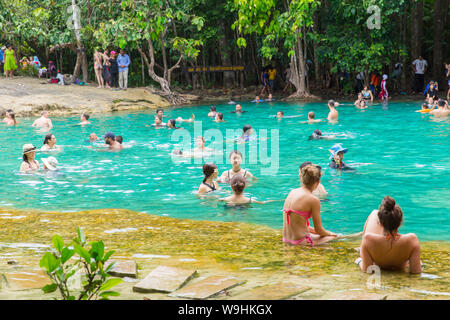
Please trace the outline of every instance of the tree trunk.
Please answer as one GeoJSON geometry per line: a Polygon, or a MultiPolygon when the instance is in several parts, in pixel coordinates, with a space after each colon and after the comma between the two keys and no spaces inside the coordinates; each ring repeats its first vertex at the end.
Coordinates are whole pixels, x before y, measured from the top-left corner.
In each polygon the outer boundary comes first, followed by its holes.
{"type": "Polygon", "coordinates": [[[76,0],[72,0],[73,18],[74,27],[74,31],[77,42],[77,61],[73,75],[75,79],[78,77],[80,68],[81,67],[83,74],[83,81],[86,82],[88,81],[88,66],[87,59],[84,46],[82,46],[80,30],[81,26],[80,25],[80,21],[81,17],[79,15],[79,10],[76,4],[76,0]]]}
{"type": "Polygon", "coordinates": [[[300,30],[297,30],[297,41],[295,51],[295,58],[291,60],[291,65],[293,61],[293,68],[291,68],[291,81],[296,88],[296,93],[293,94],[293,96],[298,97],[306,97],[310,95],[306,87],[306,83],[305,78],[306,73],[305,60],[303,50],[303,45],[302,40],[300,36],[300,30]]]}
{"type": "MultiPolygon", "coordinates": [[[[317,88],[319,87],[320,79],[320,71],[318,49],[318,43],[315,41],[313,41],[313,45],[314,63],[315,83],[315,87],[317,88]]],[[[316,10],[313,15],[313,28],[315,32],[319,32],[319,26],[318,11],[316,10]]]]}
{"type": "Polygon", "coordinates": [[[444,28],[446,24],[446,20],[448,13],[449,0],[435,0],[434,5],[434,30],[433,53],[433,63],[432,67],[433,79],[437,80],[439,83],[443,83],[444,79],[443,64],[443,47],[442,47],[444,36],[444,28]]]}
{"type": "Polygon", "coordinates": [[[422,53],[422,46],[423,24],[423,0],[419,0],[419,1],[412,4],[411,19],[411,61],[418,58],[422,53]]]}
{"type": "MultiPolygon", "coordinates": [[[[221,32],[224,36],[219,36],[218,43],[219,41],[219,52],[221,56],[222,64],[224,66],[230,66],[232,65],[230,52],[225,48],[228,48],[228,41],[225,23],[224,24],[223,19],[220,28],[221,32]]],[[[230,71],[224,71],[223,74],[223,87],[228,88],[230,88],[234,86],[234,72],[230,71]]]]}

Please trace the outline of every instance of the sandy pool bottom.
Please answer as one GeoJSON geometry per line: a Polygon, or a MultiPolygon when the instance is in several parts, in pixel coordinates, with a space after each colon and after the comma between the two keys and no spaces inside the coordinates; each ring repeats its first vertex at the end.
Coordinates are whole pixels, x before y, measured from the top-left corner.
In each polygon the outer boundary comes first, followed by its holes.
{"type": "Polygon", "coordinates": [[[134,293],[132,287],[156,267],[162,265],[197,270],[198,276],[190,282],[195,283],[209,276],[233,276],[245,283],[217,295],[213,299],[237,299],[241,297],[254,299],[450,299],[449,266],[450,258],[448,242],[423,242],[421,256],[425,269],[421,276],[394,272],[382,271],[378,282],[373,276],[361,273],[354,262],[359,255],[356,249],[361,241],[339,241],[322,248],[293,247],[281,243],[281,231],[258,225],[204,221],[182,220],[124,210],[111,209],[77,212],[54,212],[22,211],[11,209],[0,209],[0,299],[51,299],[53,295],[45,295],[38,289],[12,289],[5,281],[7,274],[19,273],[27,275],[39,272],[39,260],[51,245],[51,237],[58,233],[68,244],[75,236],[78,225],[83,228],[88,240],[103,240],[108,250],[115,250],[114,260],[136,260],[138,267],[138,280],[128,278],[115,289],[121,293],[119,299],[177,299],[162,293],[134,293]],[[288,288],[293,285],[300,289],[296,294],[288,288]]]}

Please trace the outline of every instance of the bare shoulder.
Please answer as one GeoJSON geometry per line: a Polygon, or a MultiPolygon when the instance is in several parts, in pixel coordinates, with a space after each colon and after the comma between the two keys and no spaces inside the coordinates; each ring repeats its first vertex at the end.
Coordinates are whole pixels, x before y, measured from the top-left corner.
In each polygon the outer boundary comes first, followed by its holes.
{"type": "Polygon", "coordinates": [[[417,245],[419,244],[419,240],[416,234],[414,233],[410,233],[402,235],[401,239],[402,239],[407,242],[412,244],[413,245],[417,245]]]}
{"type": "Polygon", "coordinates": [[[364,234],[362,238],[362,242],[368,243],[372,243],[382,238],[384,238],[380,235],[375,233],[372,233],[368,232],[364,234]]]}

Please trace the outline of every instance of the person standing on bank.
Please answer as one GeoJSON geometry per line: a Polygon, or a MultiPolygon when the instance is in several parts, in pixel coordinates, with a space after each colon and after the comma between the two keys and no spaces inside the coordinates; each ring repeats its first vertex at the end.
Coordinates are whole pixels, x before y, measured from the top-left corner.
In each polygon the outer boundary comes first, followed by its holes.
{"type": "Polygon", "coordinates": [[[119,66],[119,85],[120,89],[125,90],[127,90],[128,78],[128,68],[130,63],[130,59],[123,49],[120,49],[120,53],[118,57],[117,58],[117,62],[119,66]]]}
{"type": "Polygon", "coordinates": [[[424,82],[424,73],[426,72],[428,65],[427,61],[420,56],[417,59],[413,61],[411,66],[415,73],[414,82],[413,93],[418,93],[423,92],[424,82]]]}

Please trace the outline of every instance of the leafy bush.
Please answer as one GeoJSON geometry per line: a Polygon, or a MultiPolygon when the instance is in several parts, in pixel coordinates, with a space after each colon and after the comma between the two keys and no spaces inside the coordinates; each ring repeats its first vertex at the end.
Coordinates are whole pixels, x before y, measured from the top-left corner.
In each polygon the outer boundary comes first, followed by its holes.
{"type": "Polygon", "coordinates": [[[119,292],[110,291],[111,288],[122,282],[122,279],[114,278],[106,279],[111,276],[107,273],[114,267],[114,263],[109,264],[105,270],[104,267],[107,261],[115,251],[104,252],[104,243],[100,241],[89,243],[90,247],[88,250],[86,240],[82,229],[78,228],[77,232],[78,236],[68,246],[64,246],[64,241],[60,236],[56,235],[51,239],[56,251],[45,253],[40,262],[40,267],[43,268],[53,283],[42,288],[45,293],[51,293],[59,289],[62,300],[90,300],[94,299],[107,300],[111,296],[119,296],[119,292]],[[74,275],[78,275],[84,271],[82,286],[78,291],[80,291],[77,298],[70,285],[70,281],[73,280],[74,275]],[[78,261],[74,264],[67,263],[76,253],[79,257],[78,261]]]}
{"type": "Polygon", "coordinates": [[[26,65],[24,68],[20,67],[17,70],[18,75],[28,77],[36,77],[39,75],[39,71],[34,66],[30,65],[26,65]]]}

